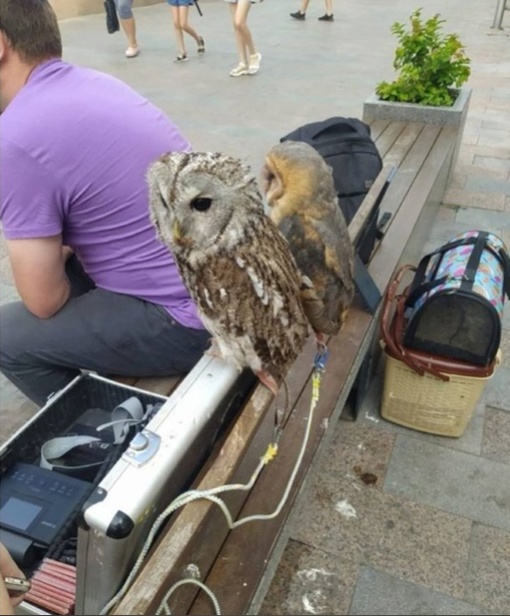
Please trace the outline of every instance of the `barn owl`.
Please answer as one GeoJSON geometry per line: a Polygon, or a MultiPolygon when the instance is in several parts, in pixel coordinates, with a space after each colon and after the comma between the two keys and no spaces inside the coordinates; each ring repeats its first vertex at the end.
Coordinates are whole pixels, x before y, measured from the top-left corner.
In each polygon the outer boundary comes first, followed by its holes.
{"type": "Polygon", "coordinates": [[[276,377],[283,376],[301,350],[309,333],[309,326],[300,298],[300,275],[286,241],[266,214],[256,179],[241,161],[220,153],[175,153],[166,154],[150,166],[147,173],[149,187],[151,219],[162,242],[172,251],[184,283],[195,302],[204,325],[213,337],[213,352],[241,369],[249,367],[276,396],[278,388],[276,377]]]}
{"type": "Polygon", "coordinates": [[[287,240],[298,267],[303,276],[301,290],[303,305],[319,343],[325,343],[325,336],[338,333],[344,322],[354,294],[353,270],[354,252],[348,233],[346,222],[337,200],[331,169],[313,147],[303,142],[286,141],[273,147],[266,156],[261,179],[262,189],[270,209],[269,215],[287,240]]]}

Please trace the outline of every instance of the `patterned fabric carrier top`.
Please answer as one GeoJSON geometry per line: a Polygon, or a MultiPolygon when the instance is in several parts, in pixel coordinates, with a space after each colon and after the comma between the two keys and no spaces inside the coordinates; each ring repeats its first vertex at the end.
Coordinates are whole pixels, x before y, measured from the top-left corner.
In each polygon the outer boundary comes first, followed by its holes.
{"type": "Polygon", "coordinates": [[[450,242],[424,257],[420,262],[406,301],[408,323],[403,343],[409,347],[479,364],[486,364],[493,360],[500,344],[501,324],[505,294],[510,297],[510,260],[505,243],[494,234],[482,231],[469,231],[453,238],[450,242]]]}

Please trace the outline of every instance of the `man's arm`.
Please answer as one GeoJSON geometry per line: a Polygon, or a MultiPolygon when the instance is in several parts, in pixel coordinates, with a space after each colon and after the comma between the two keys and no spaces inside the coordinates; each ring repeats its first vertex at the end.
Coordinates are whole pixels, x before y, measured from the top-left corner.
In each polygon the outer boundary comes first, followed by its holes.
{"type": "Polygon", "coordinates": [[[6,242],[17,290],[25,306],[31,313],[40,318],[50,318],[60,310],[70,297],[70,285],[65,272],[65,261],[61,235],[44,238],[7,240],[6,242]]]}

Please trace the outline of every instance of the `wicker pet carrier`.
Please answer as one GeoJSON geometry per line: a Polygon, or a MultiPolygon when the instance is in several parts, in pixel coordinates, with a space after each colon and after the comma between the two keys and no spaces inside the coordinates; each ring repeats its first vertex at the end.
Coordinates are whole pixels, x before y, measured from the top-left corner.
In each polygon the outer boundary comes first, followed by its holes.
{"type": "Polygon", "coordinates": [[[416,271],[416,267],[407,265],[397,272],[387,289],[384,299],[381,320],[381,333],[386,363],[381,415],[387,420],[416,430],[444,436],[458,437],[463,434],[470,420],[476,405],[499,360],[499,353],[487,367],[459,360],[455,360],[408,348],[403,343],[404,333],[406,325],[405,306],[409,291],[409,285],[399,294],[399,288],[406,273],[416,271]]]}

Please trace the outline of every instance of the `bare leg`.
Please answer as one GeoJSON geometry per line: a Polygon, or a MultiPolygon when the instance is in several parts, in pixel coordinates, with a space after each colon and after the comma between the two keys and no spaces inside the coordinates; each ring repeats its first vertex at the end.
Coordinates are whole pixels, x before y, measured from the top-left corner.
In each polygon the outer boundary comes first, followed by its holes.
{"type": "Polygon", "coordinates": [[[179,18],[181,30],[185,32],[193,38],[199,45],[201,38],[195,30],[189,24],[188,18],[189,14],[189,6],[187,5],[185,6],[181,6],[177,7],[179,11],[179,18]]]}
{"type": "MultiPolygon", "coordinates": [[[[302,0],[301,6],[299,10],[303,15],[306,11],[310,0],[302,0]]],[[[325,0],[327,1],[329,0],[325,0]]]]}
{"type": "Polygon", "coordinates": [[[138,45],[136,37],[136,27],[135,20],[133,17],[128,19],[121,19],[119,20],[123,29],[128,40],[128,46],[133,49],[138,50],[138,45]]]}
{"type": "MultiPolygon", "coordinates": [[[[325,0],[326,10],[326,14],[328,15],[332,15],[333,13],[333,0],[325,0]]],[[[304,0],[307,1],[309,0],[304,0]]]]}
{"type": "Polygon", "coordinates": [[[249,62],[249,55],[254,55],[256,52],[250,31],[247,25],[247,17],[251,6],[251,2],[240,1],[236,4],[230,4],[231,8],[234,30],[240,63],[248,66],[249,62]]]}
{"type": "Polygon", "coordinates": [[[180,16],[180,12],[179,10],[181,7],[170,5],[175,34],[177,42],[178,52],[178,57],[182,57],[186,55],[186,52],[184,42],[184,37],[183,32],[181,28],[180,16]]]}

